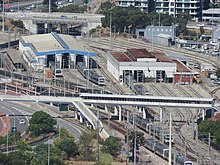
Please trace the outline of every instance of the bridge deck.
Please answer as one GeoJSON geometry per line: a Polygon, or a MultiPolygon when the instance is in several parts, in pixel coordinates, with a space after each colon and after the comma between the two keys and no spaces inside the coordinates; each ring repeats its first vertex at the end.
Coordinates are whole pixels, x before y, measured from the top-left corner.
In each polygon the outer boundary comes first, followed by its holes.
{"type": "Polygon", "coordinates": [[[12,97],[0,96],[0,100],[5,101],[21,101],[42,102],[56,102],[71,103],[74,101],[78,101],[86,103],[95,104],[117,105],[121,105],[142,106],[147,106],[168,107],[172,107],[193,108],[211,108],[217,105],[214,98],[198,98],[176,97],[172,97],[152,96],[148,96],[126,95],[121,95],[101,94],[97,94],[83,93],[78,96],[76,95],[78,94],[74,95],[78,97],[63,97],[41,96],[30,96],[12,97]]]}

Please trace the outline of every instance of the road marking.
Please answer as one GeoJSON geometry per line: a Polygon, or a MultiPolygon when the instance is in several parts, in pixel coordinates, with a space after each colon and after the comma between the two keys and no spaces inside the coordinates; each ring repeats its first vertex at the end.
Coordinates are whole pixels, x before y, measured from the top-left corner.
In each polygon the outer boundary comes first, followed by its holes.
{"type": "Polygon", "coordinates": [[[29,126],[29,120],[27,116],[26,117],[26,113],[19,109],[15,107],[11,107],[14,109],[17,111],[18,111],[25,116],[25,117],[27,121],[29,126]]]}

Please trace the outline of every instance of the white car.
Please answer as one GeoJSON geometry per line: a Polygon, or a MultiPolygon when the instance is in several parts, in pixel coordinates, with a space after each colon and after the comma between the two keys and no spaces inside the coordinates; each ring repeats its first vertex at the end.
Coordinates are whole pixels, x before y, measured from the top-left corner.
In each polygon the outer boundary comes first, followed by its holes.
{"type": "Polygon", "coordinates": [[[25,124],[25,120],[23,119],[21,119],[19,123],[21,124],[25,124]]]}
{"type": "Polygon", "coordinates": [[[195,26],[200,27],[204,27],[206,25],[202,24],[198,24],[195,26]]]}

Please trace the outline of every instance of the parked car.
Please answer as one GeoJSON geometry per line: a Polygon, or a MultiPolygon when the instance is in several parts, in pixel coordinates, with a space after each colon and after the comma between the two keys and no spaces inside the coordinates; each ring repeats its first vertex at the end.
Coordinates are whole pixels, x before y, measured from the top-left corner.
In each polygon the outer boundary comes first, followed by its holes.
{"type": "Polygon", "coordinates": [[[198,24],[195,26],[200,27],[204,27],[206,25],[202,24],[198,24]]]}
{"type": "Polygon", "coordinates": [[[21,124],[25,124],[25,120],[23,119],[21,119],[19,123],[21,124]]]}

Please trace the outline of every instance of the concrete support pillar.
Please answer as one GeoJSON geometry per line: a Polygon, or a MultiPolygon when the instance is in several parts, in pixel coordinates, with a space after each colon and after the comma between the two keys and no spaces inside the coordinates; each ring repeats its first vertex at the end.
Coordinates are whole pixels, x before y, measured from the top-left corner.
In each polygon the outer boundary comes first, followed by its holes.
{"type": "Polygon", "coordinates": [[[211,110],[211,117],[213,117],[215,112],[214,111],[213,107],[211,110]]]}
{"type": "Polygon", "coordinates": [[[53,106],[53,104],[54,103],[50,102],[50,106],[53,106]]]}
{"type": "Polygon", "coordinates": [[[105,107],[105,111],[108,112],[108,109],[106,104],[105,107]]]}
{"type": "Polygon", "coordinates": [[[116,106],[114,106],[114,115],[118,115],[118,111],[116,106]]]}
{"type": "Polygon", "coordinates": [[[80,119],[80,123],[83,123],[83,117],[81,113],[79,115],[80,119]]]}
{"type": "Polygon", "coordinates": [[[142,107],[138,107],[139,113],[142,113],[142,107]]]}
{"type": "Polygon", "coordinates": [[[143,119],[146,119],[146,110],[147,109],[143,108],[143,119]]]}
{"type": "Polygon", "coordinates": [[[75,115],[75,120],[79,119],[78,118],[77,114],[78,112],[76,108],[75,115]]]}
{"type": "Polygon", "coordinates": [[[160,116],[159,115],[160,118],[160,122],[163,122],[163,109],[164,108],[160,107],[160,114],[159,112],[160,116]]]}
{"type": "Polygon", "coordinates": [[[121,110],[122,112],[122,108],[123,107],[119,106],[119,112],[118,117],[119,115],[119,121],[121,121],[122,115],[121,110]]]}
{"type": "Polygon", "coordinates": [[[205,109],[202,109],[202,119],[204,122],[205,118],[205,109]]]}
{"type": "Polygon", "coordinates": [[[93,103],[92,105],[91,103],[91,107],[94,107],[93,103]]]}
{"type": "Polygon", "coordinates": [[[86,122],[86,126],[88,129],[89,125],[89,122],[87,120],[86,122]]]}

